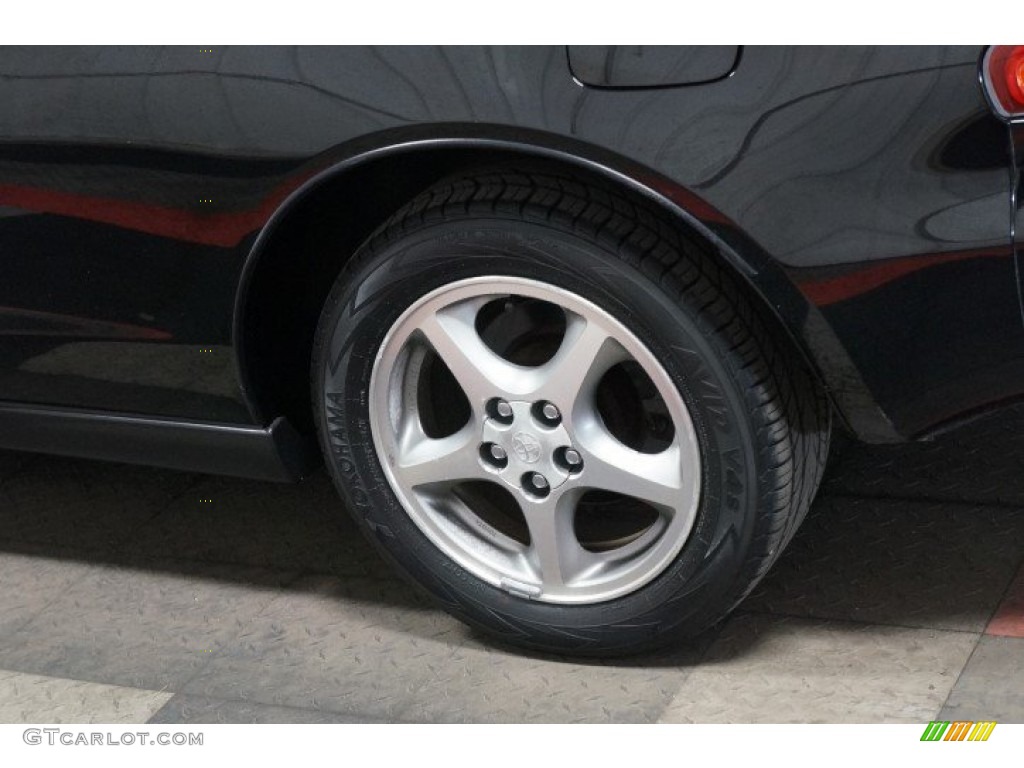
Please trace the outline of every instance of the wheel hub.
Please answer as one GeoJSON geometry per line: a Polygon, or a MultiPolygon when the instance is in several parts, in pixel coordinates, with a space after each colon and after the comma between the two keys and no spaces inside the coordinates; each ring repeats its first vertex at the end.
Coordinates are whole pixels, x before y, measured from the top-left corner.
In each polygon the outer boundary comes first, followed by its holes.
{"type": "Polygon", "coordinates": [[[505,484],[527,499],[536,500],[564,484],[572,475],[560,456],[569,450],[576,451],[566,428],[560,423],[555,424],[545,423],[536,417],[545,405],[526,401],[510,401],[511,415],[506,418],[488,417],[484,420],[482,431],[482,445],[486,448],[480,452],[489,468],[505,484]],[[486,461],[487,456],[494,456],[491,446],[499,446],[506,460],[486,461]],[[547,484],[538,486],[537,475],[547,484]]]}

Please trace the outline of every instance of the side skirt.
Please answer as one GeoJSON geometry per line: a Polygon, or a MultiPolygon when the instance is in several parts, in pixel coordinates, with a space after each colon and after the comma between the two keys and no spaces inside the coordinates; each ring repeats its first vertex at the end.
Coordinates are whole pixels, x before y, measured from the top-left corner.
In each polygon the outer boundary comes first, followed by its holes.
{"type": "Polygon", "coordinates": [[[266,428],[228,424],[195,422],[183,420],[0,402],[0,448],[18,451],[35,452],[155,466],[171,469],[294,483],[319,464],[319,453],[314,443],[303,438],[284,417],[278,417],[266,428]]]}

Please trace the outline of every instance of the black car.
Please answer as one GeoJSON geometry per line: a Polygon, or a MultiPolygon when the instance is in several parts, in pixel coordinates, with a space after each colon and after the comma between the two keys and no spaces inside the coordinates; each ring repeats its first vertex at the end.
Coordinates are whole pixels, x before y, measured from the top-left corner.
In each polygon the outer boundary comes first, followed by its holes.
{"type": "Polygon", "coordinates": [[[778,557],[810,507],[837,429],[869,443],[921,439],[1024,394],[1024,349],[1018,236],[1024,101],[1024,47],[825,48],[554,46],[429,48],[85,47],[0,48],[0,447],[295,482],[323,459],[350,511],[383,555],[449,612],[503,640],[535,649],[583,654],[629,653],[696,635],[736,607],[778,557]]]}

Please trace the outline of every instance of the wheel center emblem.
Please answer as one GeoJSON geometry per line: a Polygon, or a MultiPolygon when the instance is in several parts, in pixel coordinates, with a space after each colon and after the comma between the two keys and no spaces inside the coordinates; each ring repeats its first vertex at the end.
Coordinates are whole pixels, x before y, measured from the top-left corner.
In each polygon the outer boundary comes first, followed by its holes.
{"type": "Polygon", "coordinates": [[[521,431],[512,436],[512,449],[521,462],[530,464],[535,463],[539,460],[541,453],[541,445],[538,439],[532,435],[526,432],[521,431]]]}

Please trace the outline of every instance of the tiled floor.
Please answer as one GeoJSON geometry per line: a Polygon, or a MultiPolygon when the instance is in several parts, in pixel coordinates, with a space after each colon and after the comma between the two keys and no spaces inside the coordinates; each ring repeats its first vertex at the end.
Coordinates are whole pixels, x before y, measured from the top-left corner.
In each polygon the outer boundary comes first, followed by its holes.
{"type": "Polygon", "coordinates": [[[0,722],[333,722],[404,721],[925,722],[934,718],[1024,721],[1024,418],[1021,408],[924,444],[891,448],[851,448],[833,469],[807,522],[777,566],[734,616],[696,646],[627,661],[586,663],[514,653],[495,647],[430,606],[391,574],[349,523],[322,472],[295,487],[29,455],[0,455],[0,722]]]}

